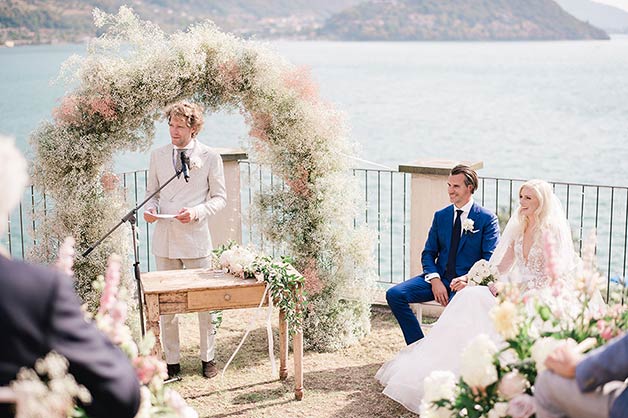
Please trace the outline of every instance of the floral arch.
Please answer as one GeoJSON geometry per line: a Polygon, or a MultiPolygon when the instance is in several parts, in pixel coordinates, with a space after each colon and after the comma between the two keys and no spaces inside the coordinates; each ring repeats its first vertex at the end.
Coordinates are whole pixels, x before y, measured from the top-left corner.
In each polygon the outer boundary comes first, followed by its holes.
{"type": "MultiPolygon", "coordinates": [[[[43,222],[36,255],[48,260],[63,237],[73,235],[79,248],[85,248],[109,230],[127,210],[120,194],[105,189],[100,181],[117,151],[149,150],[154,134],[154,125],[166,105],[185,98],[201,103],[209,110],[240,110],[250,128],[251,153],[257,161],[268,165],[289,187],[264,191],[257,199],[257,218],[266,236],[283,246],[296,259],[296,267],[305,275],[309,301],[304,326],[307,347],[319,350],[334,350],[350,344],[370,330],[369,309],[366,295],[373,277],[371,239],[368,232],[353,229],[353,217],[358,206],[350,191],[355,188],[344,155],[351,152],[340,114],[319,97],[315,85],[304,71],[290,64],[260,44],[242,40],[221,32],[210,22],[194,26],[187,31],[168,35],[150,22],[140,21],[130,8],[122,7],[116,16],[95,11],[95,24],[105,29],[104,34],[90,44],[86,57],[72,57],[64,65],[62,75],[75,86],[53,113],[53,121],[43,123],[31,138],[36,155],[33,172],[36,186],[54,202],[43,222]],[[350,288],[352,300],[341,298],[350,288]]],[[[79,293],[88,303],[96,300],[96,290],[91,288],[91,282],[105,267],[106,258],[112,253],[130,254],[127,228],[120,228],[116,235],[105,241],[87,259],[78,259],[75,268],[79,293]]]]}

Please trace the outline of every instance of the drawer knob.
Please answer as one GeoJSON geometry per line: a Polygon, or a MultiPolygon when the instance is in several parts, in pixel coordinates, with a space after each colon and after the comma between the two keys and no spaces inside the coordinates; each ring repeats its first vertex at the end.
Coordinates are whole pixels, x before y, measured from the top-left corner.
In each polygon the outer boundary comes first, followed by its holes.
{"type": "Polygon", "coordinates": [[[230,301],[231,299],[231,295],[227,293],[227,294],[224,295],[224,299],[227,301],[230,301]]]}

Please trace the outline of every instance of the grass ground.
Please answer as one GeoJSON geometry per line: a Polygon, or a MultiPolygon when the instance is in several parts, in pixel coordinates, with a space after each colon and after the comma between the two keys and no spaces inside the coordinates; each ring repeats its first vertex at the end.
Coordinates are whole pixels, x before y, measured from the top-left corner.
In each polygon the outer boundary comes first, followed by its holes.
{"type": "MultiPolygon", "coordinates": [[[[381,393],[382,387],[373,377],[382,363],[390,358],[404,346],[402,334],[395,320],[387,309],[375,307],[372,318],[372,332],[357,345],[334,353],[305,352],[304,357],[304,379],[305,395],[302,401],[295,401],[293,391],[294,385],[293,360],[291,352],[288,362],[289,375],[287,381],[278,381],[278,375],[272,376],[265,328],[262,321],[256,325],[223,377],[219,374],[216,378],[206,379],[201,376],[198,354],[198,325],[196,315],[185,315],[180,318],[182,353],[182,381],[170,383],[202,417],[222,418],[249,417],[271,417],[275,418],[312,417],[322,418],[329,417],[345,418],[358,417],[417,417],[381,393]]],[[[254,310],[224,311],[223,322],[218,332],[216,359],[220,371],[242,338],[254,310]]],[[[275,336],[275,355],[278,367],[277,315],[273,315],[273,329],[275,336]]]]}

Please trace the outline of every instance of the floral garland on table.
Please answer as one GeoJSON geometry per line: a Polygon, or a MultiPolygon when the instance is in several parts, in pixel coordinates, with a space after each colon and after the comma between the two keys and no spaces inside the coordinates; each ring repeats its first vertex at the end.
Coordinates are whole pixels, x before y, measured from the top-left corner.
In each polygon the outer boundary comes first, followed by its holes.
{"type": "MultiPolygon", "coordinates": [[[[352,154],[341,115],[318,95],[316,86],[307,72],[288,63],[261,44],[243,40],[221,32],[210,21],[191,27],[187,32],[168,35],[149,22],[142,22],[128,7],[121,7],[116,16],[95,11],[95,24],[104,30],[103,35],[90,43],[86,58],[73,57],[64,64],[62,75],[77,87],[62,99],[60,106],[53,113],[54,121],[43,123],[31,138],[35,152],[34,183],[50,200],[64,204],[49,206],[39,225],[36,254],[45,259],[55,252],[55,245],[68,235],[75,236],[83,249],[105,234],[125,212],[122,196],[109,189],[112,182],[104,178],[115,152],[148,149],[154,136],[154,123],[165,106],[183,98],[190,98],[212,110],[240,110],[250,127],[251,153],[259,163],[269,165],[273,173],[282,178],[287,187],[261,190],[255,202],[255,218],[267,239],[294,255],[295,267],[305,275],[305,287],[311,294],[309,307],[303,318],[306,341],[312,349],[333,350],[352,344],[370,330],[368,293],[375,274],[373,258],[373,235],[366,230],[354,229],[352,220],[359,211],[355,180],[350,173],[345,155],[352,154]],[[353,289],[351,301],[342,300],[348,289],[353,289]]],[[[103,242],[87,259],[78,259],[76,269],[79,295],[94,308],[98,300],[98,291],[91,287],[92,278],[104,269],[108,254],[129,254],[128,231],[121,227],[116,235],[103,242]]],[[[125,283],[131,287],[130,274],[125,283]]]]}
{"type": "Polygon", "coordinates": [[[221,267],[234,274],[244,278],[255,278],[259,281],[263,281],[267,283],[269,295],[275,305],[284,312],[291,333],[303,326],[303,309],[306,305],[306,298],[302,291],[305,278],[292,267],[293,258],[286,256],[282,256],[280,261],[275,260],[270,257],[257,255],[252,251],[232,241],[215,249],[214,253],[221,267]]]}
{"type": "MultiPolygon", "coordinates": [[[[102,293],[98,311],[94,318],[97,327],[127,354],[134,367],[141,386],[141,403],[136,418],[146,418],[154,416],[162,416],[186,418],[198,418],[198,414],[190,407],[176,391],[164,387],[164,381],[167,377],[166,363],[150,354],[156,340],[152,333],[148,333],[139,345],[133,339],[129,327],[125,325],[127,306],[121,297],[125,289],[120,289],[120,260],[116,255],[109,258],[105,276],[99,276],[93,286],[102,293]]],[[[66,358],[51,351],[44,359],[37,360],[35,370],[23,368],[11,385],[18,398],[17,418],[24,418],[38,416],[53,418],[88,418],[84,410],[75,404],[77,399],[84,403],[91,402],[91,396],[85,387],[78,385],[73,376],[68,373],[68,362],[66,358]]],[[[57,267],[71,276],[74,257],[74,240],[68,237],[60,249],[57,267]]]]}
{"type": "Polygon", "coordinates": [[[551,284],[549,288],[526,292],[514,284],[501,285],[498,303],[491,312],[495,328],[506,342],[500,348],[486,334],[479,335],[462,351],[459,381],[451,371],[435,371],[426,378],[424,385],[426,389],[421,405],[421,418],[439,417],[500,418],[528,418],[534,416],[533,389],[537,374],[545,370],[545,359],[560,344],[571,344],[583,353],[601,345],[628,329],[628,308],[620,304],[604,305],[598,290],[602,279],[594,265],[594,241],[585,247],[583,256],[584,264],[566,277],[559,277],[552,242],[546,239],[547,274],[551,284]]]}

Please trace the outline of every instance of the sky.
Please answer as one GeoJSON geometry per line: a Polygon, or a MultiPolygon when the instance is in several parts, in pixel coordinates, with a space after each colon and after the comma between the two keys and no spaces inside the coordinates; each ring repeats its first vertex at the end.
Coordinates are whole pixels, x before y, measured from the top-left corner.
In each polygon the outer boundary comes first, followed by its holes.
{"type": "Polygon", "coordinates": [[[624,10],[628,11],[628,0],[594,0],[595,2],[600,3],[606,4],[620,8],[624,10]]]}

